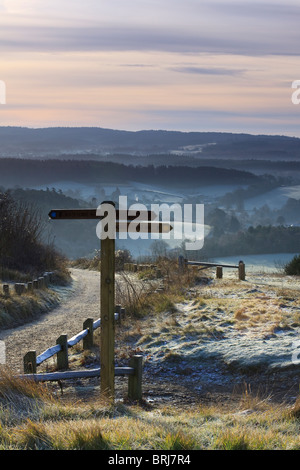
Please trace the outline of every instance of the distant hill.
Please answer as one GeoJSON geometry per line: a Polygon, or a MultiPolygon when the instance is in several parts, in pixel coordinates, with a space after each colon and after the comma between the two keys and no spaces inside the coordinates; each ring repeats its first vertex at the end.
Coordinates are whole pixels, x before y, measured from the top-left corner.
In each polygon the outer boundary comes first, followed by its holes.
{"type": "Polygon", "coordinates": [[[196,158],[282,160],[300,160],[300,139],[292,137],[226,133],[208,132],[186,132],[155,130],[129,131],[90,127],[58,127],[34,129],[19,127],[0,127],[0,157],[29,158],[53,158],[62,157],[71,158],[86,157],[90,159],[97,159],[104,155],[119,154],[130,155],[141,156],[150,155],[167,154],[175,159],[179,155],[196,158]]]}

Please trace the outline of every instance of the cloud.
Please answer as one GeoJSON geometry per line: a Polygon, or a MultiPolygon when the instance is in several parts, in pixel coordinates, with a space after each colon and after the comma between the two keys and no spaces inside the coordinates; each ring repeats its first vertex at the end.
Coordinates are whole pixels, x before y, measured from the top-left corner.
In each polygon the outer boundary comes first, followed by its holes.
{"type": "Polygon", "coordinates": [[[234,69],[215,67],[206,67],[188,66],[184,66],[182,67],[175,67],[171,68],[172,71],[189,74],[210,75],[224,75],[235,76],[240,75],[246,71],[242,69],[234,69]]]}
{"type": "Polygon", "coordinates": [[[30,0],[25,4],[20,0],[0,1],[0,7],[8,9],[0,18],[0,50],[5,51],[34,51],[38,52],[57,51],[158,51],[168,52],[227,54],[254,56],[275,55],[299,55],[298,41],[299,37],[299,19],[300,9],[297,3],[290,0],[283,3],[278,0],[251,1],[217,0],[187,0],[183,2],[176,0],[153,1],[133,0],[112,0],[108,2],[99,2],[95,0],[87,0],[83,3],[79,0],[65,0],[62,6],[61,1],[43,2],[39,0],[30,0]]]}
{"type": "Polygon", "coordinates": [[[71,26],[46,26],[42,27],[33,25],[2,26],[0,32],[0,48],[1,52],[10,51],[34,51],[38,52],[81,51],[154,51],[189,53],[207,53],[253,55],[299,55],[298,37],[292,32],[285,31],[284,36],[277,31],[259,31],[251,36],[242,33],[225,31],[189,32],[188,29],[179,31],[172,27],[166,28],[147,27],[116,24],[110,25],[100,24],[92,27],[88,26],[75,27],[71,26]]]}
{"type": "Polygon", "coordinates": [[[207,7],[219,13],[225,18],[229,16],[237,16],[246,18],[249,22],[253,19],[263,21],[267,23],[278,21],[282,24],[283,21],[287,19],[296,25],[296,20],[299,16],[299,4],[295,3],[290,3],[287,1],[278,3],[274,0],[268,2],[254,1],[243,1],[242,3],[239,1],[220,1],[216,0],[207,4],[207,7]]]}
{"type": "MultiPolygon", "coordinates": [[[[299,56],[299,7],[296,1],[264,0],[241,1],[233,0],[188,0],[184,2],[177,0],[152,1],[142,0],[113,0],[102,2],[95,0],[71,0],[44,2],[37,0],[0,0],[0,10],[6,7],[6,12],[0,15],[0,52],[7,53],[40,52],[44,53],[73,52],[119,51],[164,52],[187,54],[219,54],[248,56],[299,56]]],[[[223,75],[234,76],[243,74],[243,70],[225,68],[195,67],[174,68],[177,72],[202,75],[223,75]]]]}

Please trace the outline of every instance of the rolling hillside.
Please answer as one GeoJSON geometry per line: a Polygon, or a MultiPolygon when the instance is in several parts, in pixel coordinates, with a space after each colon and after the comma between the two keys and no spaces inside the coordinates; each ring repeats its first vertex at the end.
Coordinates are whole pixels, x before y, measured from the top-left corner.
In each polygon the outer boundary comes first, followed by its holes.
{"type": "Polygon", "coordinates": [[[226,133],[210,132],[186,132],[155,130],[130,131],[83,127],[75,128],[70,127],[33,129],[20,127],[0,127],[0,133],[1,149],[0,156],[5,157],[31,158],[42,157],[52,158],[69,155],[73,158],[84,155],[97,159],[104,155],[118,153],[129,155],[172,154],[176,161],[176,155],[185,155],[200,158],[216,158],[274,160],[300,160],[300,139],[291,137],[226,133]]]}

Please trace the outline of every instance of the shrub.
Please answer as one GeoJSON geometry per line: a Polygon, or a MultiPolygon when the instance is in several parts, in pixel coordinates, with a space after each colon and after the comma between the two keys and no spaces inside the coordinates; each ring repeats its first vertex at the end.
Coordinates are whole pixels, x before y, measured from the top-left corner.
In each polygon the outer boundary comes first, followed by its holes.
{"type": "Polygon", "coordinates": [[[18,202],[14,200],[8,192],[0,194],[0,264],[2,269],[17,270],[17,271],[37,274],[43,271],[61,269],[64,263],[63,257],[59,255],[51,244],[43,244],[42,239],[43,224],[37,209],[23,202],[18,202]]]}
{"type": "Polygon", "coordinates": [[[284,270],[286,275],[300,275],[300,255],[295,255],[291,261],[285,265],[284,270]]]}

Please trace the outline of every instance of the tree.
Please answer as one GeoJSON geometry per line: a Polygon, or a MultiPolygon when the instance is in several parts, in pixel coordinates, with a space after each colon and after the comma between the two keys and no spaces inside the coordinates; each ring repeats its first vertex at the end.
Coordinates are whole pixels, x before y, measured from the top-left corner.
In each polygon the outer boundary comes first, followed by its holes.
{"type": "Polygon", "coordinates": [[[150,245],[150,249],[154,258],[155,259],[167,256],[167,252],[169,248],[168,244],[163,240],[156,240],[150,245]]]}
{"type": "Polygon", "coordinates": [[[241,226],[240,222],[238,220],[235,216],[231,216],[231,218],[229,222],[228,229],[229,232],[238,232],[236,231],[240,230],[241,226]]]}
{"type": "Polygon", "coordinates": [[[43,229],[43,225],[38,210],[23,201],[18,202],[11,197],[10,193],[5,193],[0,193],[0,264],[2,268],[16,269],[25,272],[37,272],[55,269],[59,258],[62,259],[55,251],[51,245],[46,245],[41,242],[41,237],[43,229]]]}

